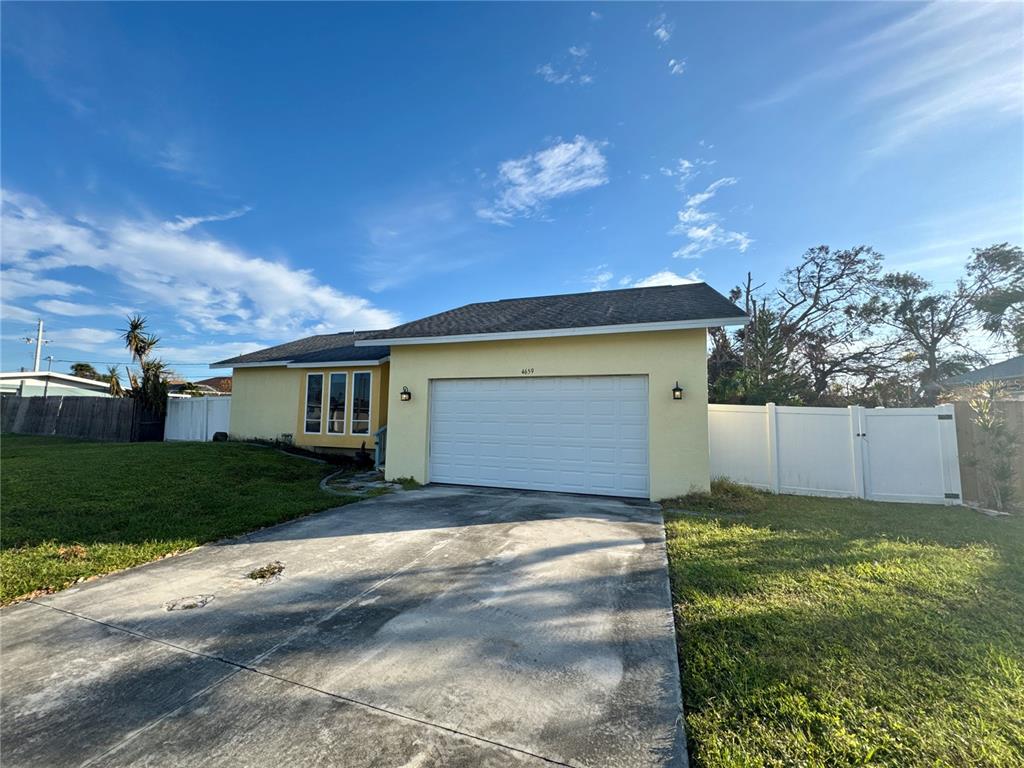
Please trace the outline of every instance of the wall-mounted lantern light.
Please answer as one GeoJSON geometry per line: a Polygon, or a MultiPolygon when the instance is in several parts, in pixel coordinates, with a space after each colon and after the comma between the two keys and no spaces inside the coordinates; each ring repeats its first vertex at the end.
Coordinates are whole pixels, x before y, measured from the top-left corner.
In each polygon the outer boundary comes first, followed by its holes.
{"type": "Polygon", "coordinates": [[[412,394],[408,388],[403,386],[403,387],[400,393],[400,400],[404,402],[410,401],[412,398],[412,394]]]}
{"type": "Polygon", "coordinates": [[[672,396],[673,400],[683,400],[683,390],[680,386],[678,380],[675,385],[672,389],[672,396]]]}

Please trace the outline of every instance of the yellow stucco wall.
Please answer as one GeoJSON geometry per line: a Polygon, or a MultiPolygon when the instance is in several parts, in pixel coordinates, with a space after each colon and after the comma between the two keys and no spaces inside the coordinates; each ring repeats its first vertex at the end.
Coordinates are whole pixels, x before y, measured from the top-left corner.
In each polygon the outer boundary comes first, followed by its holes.
{"type": "Polygon", "coordinates": [[[229,432],[233,439],[278,439],[283,434],[294,434],[296,427],[296,415],[301,391],[302,371],[281,367],[233,368],[232,395],[229,432]]]}
{"type": "MultiPolygon", "coordinates": [[[[233,370],[233,386],[230,421],[230,435],[236,439],[278,439],[284,434],[292,435],[295,444],[310,447],[359,448],[365,442],[367,449],[375,447],[374,434],[380,426],[387,423],[388,401],[388,362],[380,365],[356,367],[334,367],[310,369],[291,369],[283,366],[277,367],[238,368],[233,370]],[[324,412],[328,393],[328,374],[334,372],[347,372],[347,401],[350,409],[353,371],[371,371],[371,421],[369,435],[333,435],[326,433],[326,423],[322,434],[304,434],[305,385],[307,372],[324,373],[324,412]]],[[[346,414],[345,431],[350,432],[350,410],[346,414]]]]}
{"type": "Polygon", "coordinates": [[[385,362],[379,365],[347,367],[309,368],[299,369],[300,378],[298,384],[300,394],[293,415],[293,430],[296,444],[311,447],[359,448],[365,443],[367,450],[376,446],[374,435],[381,425],[387,424],[388,402],[388,378],[389,364],[385,362]],[[324,378],[323,413],[327,412],[329,392],[329,373],[346,373],[346,415],[343,435],[331,434],[326,431],[326,419],[322,419],[321,434],[305,434],[304,429],[306,375],[310,373],[322,373],[324,378]],[[351,417],[353,372],[371,372],[371,401],[369,434],[351,434],[351,417]]]}
{"type": "Polygon", "coordinates": [[[649,458],[651,499],[665,498],[709,488],[706,350],[705,329],[505,341],[393,346],[391,352],[391,375],[386,472],[389,479],[410,476],[428,483],[429,383],[431,379],[464,378],[519,377],[523,369],[533,369],[533,376],[565,376],[646,374],[649,378],[649,458]],[[683,401],[673,401],[670,391],[677,380],[686,392],[683,401]],[[411,402],[400,402],[398,394],[404,385],[414,393],[411,402]]]}

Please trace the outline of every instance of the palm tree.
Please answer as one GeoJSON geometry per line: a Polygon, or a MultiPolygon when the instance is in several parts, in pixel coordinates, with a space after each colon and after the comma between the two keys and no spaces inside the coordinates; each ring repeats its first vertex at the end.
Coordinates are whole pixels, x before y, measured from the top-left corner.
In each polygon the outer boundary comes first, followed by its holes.
{"type": "Polygon", "coordinates": [[[127,328],[121,329],[122,338],[133,359],[141,366],[148,355],[159,342],[158,338],[146,332],[146,318],[138,314],[127,316],[127,328]]]}
{"type": "Polygon", "coordinates": [[[109,387],[108,392],[113,397],[124,397],[125,393],[119,375],[117,365],[112,365],[108,367],[108,374],[109,387]]]}
{"type": "Polygon", "coordinates": [[[141,380],[126,366],[128,380],[132,390],[132,396],[148,407],[160,413],[164,412],[167,397],[166,372],[166,365],[158,359],[150,359],[149,356],[159,342],[158,337],[147,333],[145,316],[134,314],[127,317],[127,327],[120,330],[121,336],[134,362],[136,362],[141,372],[141,380]]]}

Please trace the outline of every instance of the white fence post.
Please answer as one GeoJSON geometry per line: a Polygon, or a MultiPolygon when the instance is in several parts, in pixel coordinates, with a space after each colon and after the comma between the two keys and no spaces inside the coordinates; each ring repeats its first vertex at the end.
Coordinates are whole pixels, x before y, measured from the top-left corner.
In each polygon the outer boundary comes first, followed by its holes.
{"type": "Polygon", "coordinates": [[[863,453],[864,445],[863,440],[864,436],[862,406],[848,406],[849,416],[851,461],[852,481],[856,498],[865,498],[865,485],[863,453]]]}
{"type": "Polygon", "coordinates": [[[779,449],[777,435],[777,412],[775,403],[769,403],[765,405],[767,429],[766,428],[769,456],[769,478],[770,488],[773,493],[779,493],[781,489],[779,459],[779,449]]]}
{"type": "Polygon", "coordinates": [[[942,470],[944,485],[944,493],[947,505],[957,505],[963,503],[955,420],[955,410],[952,404],[938,405],[939,437],[943,465],[942,470]]]}

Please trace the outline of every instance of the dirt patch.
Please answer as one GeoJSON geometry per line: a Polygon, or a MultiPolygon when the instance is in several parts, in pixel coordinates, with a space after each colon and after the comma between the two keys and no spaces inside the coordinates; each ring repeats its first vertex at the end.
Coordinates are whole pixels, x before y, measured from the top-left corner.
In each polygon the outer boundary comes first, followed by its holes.
{"type": "Polygon", "coordinates": [[[87,554],[86,547],[76,544],[67,546],[60,546],[57,551],[57,556],[62,560],[66,561],[80,560],[86,558],[87,554]]]}
{"type": "Polygon", "coordinates": [[[285,567],[280,561],[274,561],[254,570],[247,574],[248,579],[264,581],[278,576],[282,573],[285,567]]]}

